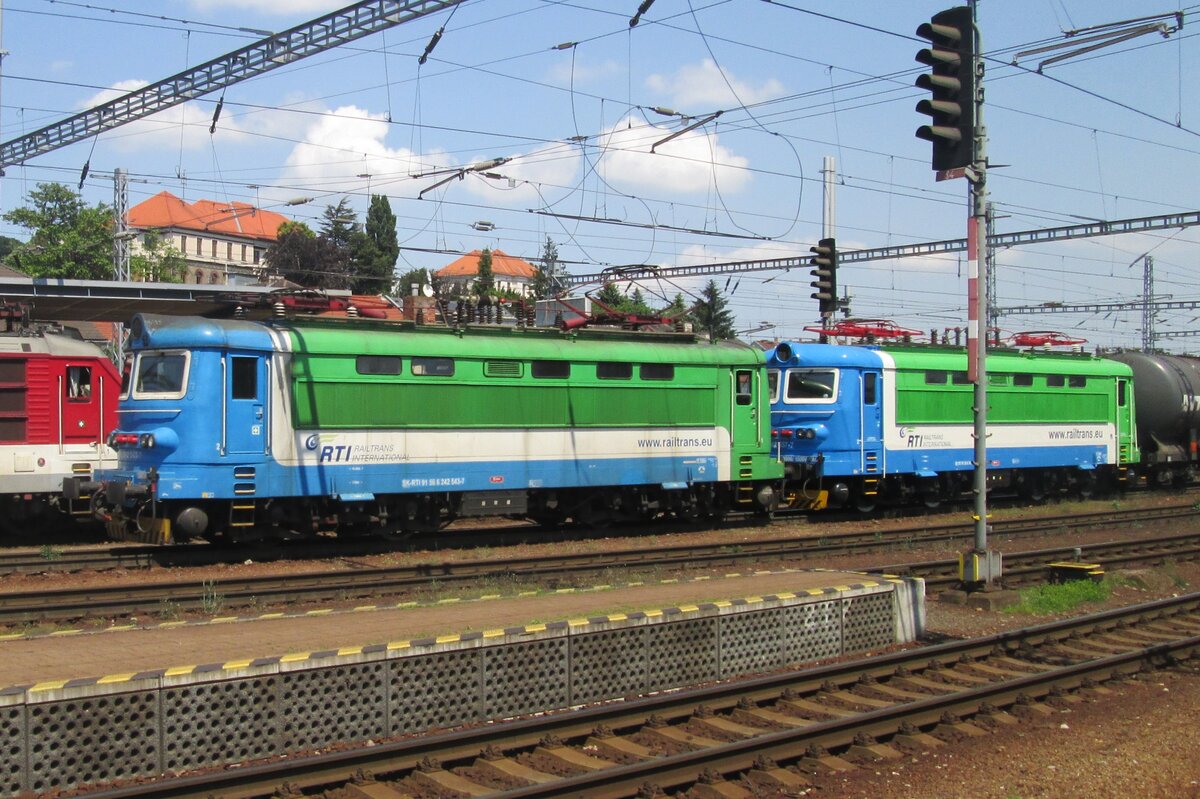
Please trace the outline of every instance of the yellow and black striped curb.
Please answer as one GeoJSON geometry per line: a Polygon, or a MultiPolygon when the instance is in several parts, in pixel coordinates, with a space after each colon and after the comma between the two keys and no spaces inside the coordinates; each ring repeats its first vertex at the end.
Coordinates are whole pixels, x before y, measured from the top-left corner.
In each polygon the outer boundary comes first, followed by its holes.
{"type": "MultiPolygon", "coordinates": [[[[773,571],[733,572],[717,576],[703,575],[680,579],[664,579],[652,582],[634,581],[623,584],[601,584],[578,588],[566,588],[543,591],[536,590],[519,592],[511,595],[490,594],[473,597],[451,597],[429,602],[407,601],[391,604],[369,604],[346,608],[317,608],[295,613],[273,612],[250,615],[217,616],[205,619],[172,620],[148,624],[134,622],[99,628],[79,628],[59,629],[48,632],[20,632],[0,634],[0,643],[12,640],[35,640],[44,638],[65,637],[101,633],[109,633],[242,623],[256,621],[304,618],[343,614],[413,609],[463,603],[607,591],[651,585],[675,585],[745,577],[832,571],[823,569],[782,569],[773,571]]],[[[877,583],[858,583],[835,587],[841,589],[873,586],[877,583]]],[[[879,579],[890,579],[887,574],[879,579]]]]}
{"type": "Polygon", "coordinates": [[[398,656],[469,646],[528,640],[532,637],[552,636],[607,629],[613,626],[678,620],[689,615],[713,615],[744,610],[754,606],[784,604],[807,598],[846,598],[882,592],[874,589],[918,593],[923,607],[924,579],[885,575],[877,579],[831,586],[671,607],[564,620],[415,639],[243,659],[223,662],[149,669],[87,678],[41,681],[0,688],[0,706],[60,698],[65,694],[102,693],[122,684],[150,681],[179,684],[190,682],[204,682],[262,673],[311,668],[341,659],[362,660],[398,656]]]}

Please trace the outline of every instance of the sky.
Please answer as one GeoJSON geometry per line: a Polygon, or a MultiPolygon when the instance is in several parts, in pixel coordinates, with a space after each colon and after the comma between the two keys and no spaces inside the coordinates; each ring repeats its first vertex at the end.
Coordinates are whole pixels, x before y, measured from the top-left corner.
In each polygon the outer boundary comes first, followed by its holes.
{"type": "MultiPolygon", "coordinates": [[[[964,238],[969,211],[966,181],[935,181],[928,142],[916,138],[919,99],[916,27],[947,6],[925,0],[837,3],[814,0],[655,0],[633,27],[638,0],[471,0],[229,87],[215,131],[209,132],[218,95],[207,96],[13,166],[0,179],[0,213],[20,207],[37,183],[59,181],[76,188],[85,161],[91,168],[80,192],[89,203],[113,203],[113,169],[129,171],[131,205],[165,190],[188,200],[245,201],[317,226],[324,209],[345,197],[362,219],[372,194],[386,194],[397,217],[402,252],[397,271],[445,266],[463,252],[485,247],[535,259],[549,236],[570,272],[588,274],[623,264],[670,266],[802,256],[823,236],[823,159],[835,159],[835,234],[840,252],[964,238]],[[499,158],[512,159],[492,169],[434,186],[464,166],[499,158]],[[423,66],[417,60],[438,28],[445,32],[423,66]]],[[[986,57],[987,184],[999,234],[1200,210],[1200,6],[1150,7],[1133,0],[981,0],[977,14],[986,57]],[[1167,36],[1155,33],[1038,69],[1038,56],[1016,54],[1064,39],[1064,32],[1177,10],[1185,15],[1182,29],[1167,36]]],[[[157,81],[346,5],[318,0],[7,0],[1,10],[0,133],[6,142],[149,82],[157,81]]],[[[1200,302],[1200,227],[1009,247],[996,252],[997,304],[1003,309],[1054,303],[1131,303],[1142,299],[1145,256],[1152,257],[1156,300],[1200,302]]],[[[845,263],[838,274],[854,315],[923,330],[964,327],[967,314],[965,253],[845,263]]],[[[803,338],[819,318],[807,268],[716,278],[746,338],[803,338]]],[[[1002,315],[1001,331],[1058,330],[1103,347],[1140,346],[1141,308],[1104,313],[1002,315]]],[[[703,280],[644,280],[639,286],[651,301],[697,293],[703,280]]],[[[1200,331],[1200,309],[1158,311],[1157,333],[1200,331]]],[[[1162,337],[1157,346],[1173,353],[1200,351],[1200,337],[1162,337]]],[[[25,238],[28,232],[0,221],[0,234],[25,238]]]]}

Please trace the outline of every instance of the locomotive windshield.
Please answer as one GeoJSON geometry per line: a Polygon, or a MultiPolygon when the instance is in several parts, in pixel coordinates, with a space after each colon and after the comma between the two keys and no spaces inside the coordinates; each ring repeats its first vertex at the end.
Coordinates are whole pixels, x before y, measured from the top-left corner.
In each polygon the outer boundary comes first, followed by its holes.
{"type": "Polygon", "coordinates": [[[835,398],[837,374],[836,370],[790,370],[787,375],[785,400],[790,401],[823,400],[831,400],[835,398]]]}
{"type": "Polygon", "coordinates": [[[184,392],[188,360],[186,352],[144,352],[138,356],[134,389],[135,395],[180,395],[184,392]]]}

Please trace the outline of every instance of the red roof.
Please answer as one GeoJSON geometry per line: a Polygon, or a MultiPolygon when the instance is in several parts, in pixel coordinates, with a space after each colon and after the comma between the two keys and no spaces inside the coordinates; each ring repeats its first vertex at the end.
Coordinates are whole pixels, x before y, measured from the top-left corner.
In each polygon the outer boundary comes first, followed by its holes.
{"type": "MultiPolygon", "coordinates": [[[[537,270],[533,265],[517,257],[508,255],[497,249],[491,250],[493,275],[531,279],[535,276],[537,270]]],[[[453,277],[476,276],[478,272],[478,262],[481,255],[481,250],[475,250],[461,257],[435,273],[437,277],[453,277]]]]}
{"type": "Polygon", "coordinates": [[[281,214],[256,208],[246,203],[199,200],[190,204],[168,192],[164,191],[131,208],[128,213],[128,223],[130,227],[148,229],[179,229],[274,241],[279,225],[291,220],[281,214]]]}

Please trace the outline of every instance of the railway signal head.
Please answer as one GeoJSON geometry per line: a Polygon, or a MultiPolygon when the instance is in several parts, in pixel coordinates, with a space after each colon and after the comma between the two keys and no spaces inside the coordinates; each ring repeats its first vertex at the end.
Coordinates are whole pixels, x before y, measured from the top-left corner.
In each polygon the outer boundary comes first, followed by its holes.
{"type": "Polygon", "coordinates": [[[920,50],[916,56],[916,61],[931,67],[931,72],[918,75],[916,85],[931,92],[931,97],[917,102],[916,110],[931,117],[930,124],[919,126],[915,135],[932,143],[932,168],[940,171],[969,166],[973,163],[976,104],[976,39],[971,9],[965,5],[941,11],[917,28],[917,35],[930,41],[931,46],[920,50]]]}
{"type": "Polygon", "coordinates": [[[838,308],[836,272],[838,259],[835,238],[826,238],[819,241],[817,245],[809,249],[815,254],[810,260],[813,269],[809,272],[815,279],[809,284],[817,290],[810,296],[819,301],[820,315],[825,318],[831,318],[838,308]]]}

